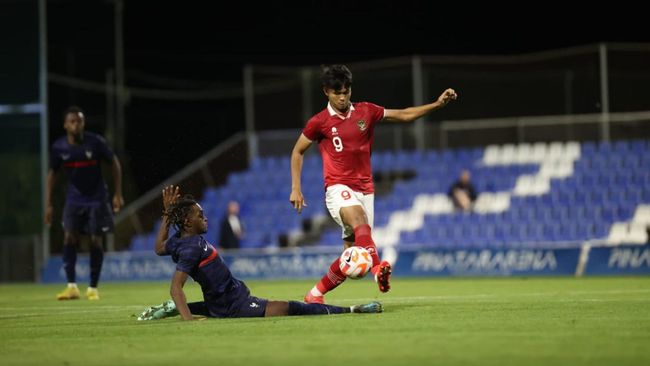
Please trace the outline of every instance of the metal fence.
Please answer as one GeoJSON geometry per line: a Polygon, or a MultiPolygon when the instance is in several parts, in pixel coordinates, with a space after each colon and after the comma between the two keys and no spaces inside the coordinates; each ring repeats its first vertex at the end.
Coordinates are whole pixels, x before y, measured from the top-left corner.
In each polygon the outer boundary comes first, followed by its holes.
{"type": "MultiPolygon", "coordinates": [[[[374,150],[435,149],[510,143],[546,141],[588,141],[650,137],[650,102],[645,91],[650,90],[650,44],[610,44],[588,46],[523,55],[503,56],[415,56],[348,64],[354,74],[353,101],[367,100],[390,108],[401,108],[433,101],[447,87],[454,87],[460,95],[459,101],[412,124],[380,124],[375,131],[374,150]]],[[[125,248],[131,234],[149,231],[159,213],[158,196],[163,184],[191,184],[193,192],[202,192],[206,187],[222,183],[230,171],[245,169],[249,160],[257,156],[288,156],[307,118],[325,107],[326,100],[320,87],[318,66],[285,67],[250,65],[244,71],[242,94],[246,108],[246,134],[238,134],[128,206],[117,216],[116,249],[125,248]]],[[[317,154],[317,148],[311,148],[307,154],[317,154]]]]}
{"type": "MultiPolygon", "coordinates": [[[[402,125],[383,124],[376,130],[374,150],[429,149],[534,141],[601,140],[647,137],[650,105],[647,93],[650,88],[650,44],[597,44],[588,46],[521,55],[495,56],[432,56],[420,55],[363,62],[348,63],[354,75],[353,101],[370,101],[388,108],[402,108],[434,100],[447,87],[454,87],[460,95],[460,100],[412,124],[402,125]]],[[[223,94],[212,90],[199,99],[222,103],[242,103],[246,112],[242,125],[247,133],[238,135],[164,182],[190,184],[193,192],[202,192],[205,187],[220,184],[231,171],[246,168],[249,161],[256,156],[277,155],[288,156],[301,128],[309,117],[325,107],[326,100],[320,87],[318,66],[288,67],[249,65],[244,70],[241,88],[230,87],[223,94]]],[[[156,187],[126,207],[118,217],[114,243],[109,248],[124,249],[134,233],[149,231],[159,214],[157,202],[160,187],[156,187]]],[[[109,85],[85,82],[50,74],[49,82],[59,86],[64,84],[93,93],[115,94],[119,91],[109,85]]],[[[126,93],[142,91],[127,86],[120,90],[126,93]]],[[[112,126],[107,113],[105,126],[112,126]]]]}

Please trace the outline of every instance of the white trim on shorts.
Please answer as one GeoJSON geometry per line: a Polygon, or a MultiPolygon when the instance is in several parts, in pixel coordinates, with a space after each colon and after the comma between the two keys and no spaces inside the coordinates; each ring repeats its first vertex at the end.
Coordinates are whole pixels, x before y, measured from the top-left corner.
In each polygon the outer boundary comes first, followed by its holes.
{"type": "Polygon", "coordinates": [[[340,212],[340,208],[360,205],[365,210],[369,225],[372,229],[374,221],[374,193],[366,194],[352,190],[346,185],[340,184],[336,184],[331,186],[327,187],[325,199],[327,208],[334,221],[342,228],[342,238],[344,239],[354,234],[353,228],[344,224],[341,217],[340,212]]]}

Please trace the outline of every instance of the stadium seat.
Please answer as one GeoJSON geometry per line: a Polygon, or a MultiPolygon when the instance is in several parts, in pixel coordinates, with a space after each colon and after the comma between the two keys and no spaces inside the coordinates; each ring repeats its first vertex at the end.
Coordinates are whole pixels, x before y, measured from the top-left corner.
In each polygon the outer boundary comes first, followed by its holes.
{"type": "MultiPolygon", "coordinates": [[[[386,243],[429,245],[433,247],[480,247],[497,248],[507,245],[533,246],[538,245],[560,245],[592,239],[625,240],[641,240],[643,236],[639,228],[650,223],[650,144],[643,139],[609,143],[581,142],[562,142],[491,145],[484,148],[467,148],[419,151],[375,151],[372,156],[373,170],[377,172],[408,168],[416,173],[412,180],[395,182],[390,191],[375,197],[375,231],[383,234],[375,240],[386,243]],[[473,215],[455,214],[446,191],[461,169],[470,169],[479,194],[473,215]]],[[[251,248],[278,246],[278,235],[302,230],[303,219],[329,214],[323,204],[324,198],[321,158],[316,153],[305,157],[303,165],[303,192],[310,205],[298,216],[286,200],[290,183],[288,157],[255,158],[248,170],[230,174],[224,186],[207,188],[200,199],[208,216],[220,216],[228,200],[235,199],[242,203],[242,219],[247,229],[247,236],[242,245],[251,248]]],[[[339,228],[323,232],[316,245],[341,245],[339,228]]],[[[130,246],[131,250],[149,250],[153,248],[148,235],[133,236],[130,246]]],[[[208,238],[218,238],[218,219],[211,218],[208,238]]]]}

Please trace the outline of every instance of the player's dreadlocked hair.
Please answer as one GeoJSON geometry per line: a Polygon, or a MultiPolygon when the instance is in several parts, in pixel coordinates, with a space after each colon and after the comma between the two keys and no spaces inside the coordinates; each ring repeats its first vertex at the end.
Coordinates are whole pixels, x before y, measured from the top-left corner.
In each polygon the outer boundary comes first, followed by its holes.
{"type": "Polygon", "coordinates": [[[187,217],[193,205],[195,205],[197,202],[192,195],[187,194],[172,204],[163,214],[163,215],[167,216],[169,224],[176,228],[179,233],[183,231],[185,226],[184,224],[187,217]]]}
{"type": "Polygon", "coordinates": [[[349,88],[352,84],[352,73],[345,65],[339,64],[333,65],[321,65],[322,70],[321,79],[322,87],[329,89],[338,90],[345,88],[349,88]]]}

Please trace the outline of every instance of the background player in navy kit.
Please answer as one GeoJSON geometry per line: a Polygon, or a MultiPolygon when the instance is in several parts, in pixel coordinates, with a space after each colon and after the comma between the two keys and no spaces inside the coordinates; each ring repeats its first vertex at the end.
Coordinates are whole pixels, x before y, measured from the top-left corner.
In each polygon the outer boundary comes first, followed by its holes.
{"type": "Polygon", "coordinates": [[[76,282],[75,268],[78,248],[82,235],[90,235],[90,284],[86,292],[87,299],[99,300],[97,288],[103,261],[103,233],[113,231],[113,212],[118,212],[124,203],[121,184],[122,178],[120,162],[100,135],[84,131],[86,117],[80,108],[73,106],[65,112],[63,126],[67,134],[56,140],[52,146],[50,161],[50,169],[47,177],[45,219],[47,225],[51,224],[53,211],[52,202],[52,191],[58,176],[58,170],[63,166],[67,172],[68,180],[65,205],[63,211],[64,242],[63,251],[63,262],[68,283],[66,289],[56,295],[58,300],[78,299],[80,295],[76,282]],[[106,184],[102,176],[100,164],[102,160],[112,164],[112,172],[115,190],[111,205],[106,184]]]}
{"type": "Polygon", "coordinates": [[[171,255],[172,259],[177,265],[171,283],[170,291],[172,300],[145,310],[137,319],[142,320],[157,319],[180,314],[183,320],[192,320],[197,316],[223,318],[278,316],[295,315],[320,315],[350,313],[377,313],[382,311],[382,305],[376,302],[348,307],[319,304],[309,304],[293,301],[272,301],[251,296],[248,287],[241,281],[235,278],[217,251],[202,235],[207,232],[208,220],[199,204],[190,196],[180,197],[178,186],[167,186],[162,191],[164,213],[161,226],[156,239],[155,250],[158,255],[171,255]],[[192,277],[201,287],[205,301],[188,303],[183,288],[188,276],[192,277]],[[178,230],[175,235],[168,239],[168,232],[170,224],[178,230]]]}
{"type": "MultiPolygon", "coordinates": [[[[374,188],[370,159],[376,123],[382,120],[397,122],[411,122],[457,98],[456,92],[452,89],[447,89],[432,103],[404,109],[389,109],[367,102],[351,103],[352,81],[352,72],[344,65],[332,65],[324,68],[321,77],[323,91],[328,100],[328,106],[309,120],[295,144],[291,156],[291,169],[292,185],[289,201],[299,213],[306,204],[301,189],[301,174],[304,153],[314,141],[318,142],[323,162],[323,171],[326,193],[326,204],[331,216],[342,228],[342,237],[346,248],[352,245],[364,247],[370,252],[373,260],[372,272],[381,292],[387,292],[390,288],[391,265],[386,261],[380,261],[371,233],[374,214],[374,188]]],[[[346,277],[339,269],[339,257],[330,266],[328,273],[305,295],[305,301],[311,303],[322,303],[324,294],[338,286],[346,277]]]]}

